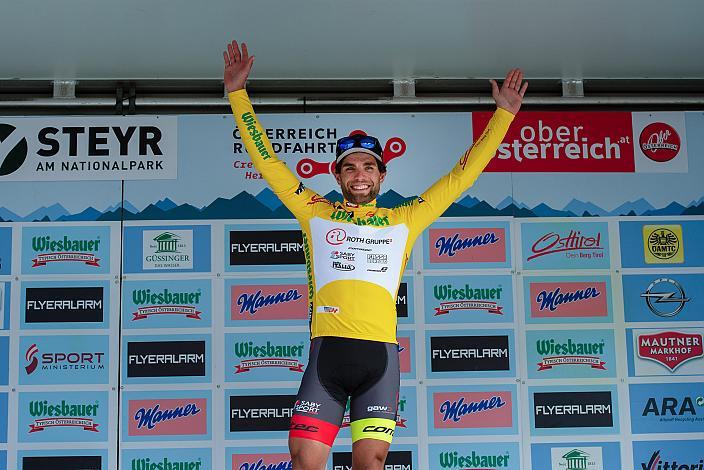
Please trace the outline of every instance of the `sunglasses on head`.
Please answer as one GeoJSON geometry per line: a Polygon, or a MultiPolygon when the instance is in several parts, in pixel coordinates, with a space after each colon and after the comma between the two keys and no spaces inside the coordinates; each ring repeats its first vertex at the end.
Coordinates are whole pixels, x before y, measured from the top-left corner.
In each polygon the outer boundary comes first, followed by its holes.
{"type": "Polygon", "coordinates": [[[337,141],[336,156],[338,157],[343,153],[352,148],[362,148],[370,150],[380,156],[382,153],[382,149],[379,141],[375,137],[358,134],[342,138],[337,141]]]}

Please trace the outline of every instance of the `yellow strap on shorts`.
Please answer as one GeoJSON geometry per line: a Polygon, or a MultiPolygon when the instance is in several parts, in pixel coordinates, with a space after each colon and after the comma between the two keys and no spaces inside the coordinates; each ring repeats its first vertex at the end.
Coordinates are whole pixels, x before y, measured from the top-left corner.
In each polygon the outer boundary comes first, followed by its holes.
{"type": "Polygon", "coordinates": [[[351,428],[352,442],[355,442],[361,439],[373,439],[380,440],[391,443],[392,441],[396,425],[396,421],[382,418],[366,418],[351,422],[351,428]]]}

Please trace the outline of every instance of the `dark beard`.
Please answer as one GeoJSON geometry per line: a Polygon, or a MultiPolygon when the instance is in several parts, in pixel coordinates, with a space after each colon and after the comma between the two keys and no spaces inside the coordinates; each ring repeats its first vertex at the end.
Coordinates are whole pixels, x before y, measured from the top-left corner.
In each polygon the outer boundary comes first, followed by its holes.
{"type": "Polygon", "coordinates": [[[346,188],[341,187],[342,194],[346,201],[354,204],[361,205],[366,204],[372,201],[377,197],[380,188],[372,187],[368,195],[369,196],[359,196],[362,198],[357,201],[356,197],[349,193],[346,188]]]}

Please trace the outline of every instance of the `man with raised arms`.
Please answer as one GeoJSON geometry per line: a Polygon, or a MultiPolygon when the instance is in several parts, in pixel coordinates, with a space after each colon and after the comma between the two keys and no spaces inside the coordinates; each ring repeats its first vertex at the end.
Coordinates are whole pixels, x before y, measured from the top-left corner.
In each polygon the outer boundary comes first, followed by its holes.
{"type": "Polygon", "coordinates": [[[511,69],[501,87],[491,79],[492,95],[498,107],[483,133],[459,159],[453,169],[414,200],[391,209],[377,207],[376,198],[386,174],[382,147],[376,138],[360,134],[337,140],[334,175],[344,197],[343,202],[332,202],[304,186],[281,160],[277,158],[262,126],[257,119],[244,87],[254,60],[243,42],[241,50],[234,40],[224,53],[224,78],[229,100],[244,144],[256,168],[301,225],[306,261],[311,339],[310,359],[294,406],[289,435],[289,444],[294,470],[324,470],[331,447],[343,420],[346,404],[350,399],[350,423],[352,438],[352,462],[354,470],[382,470],[395,428],[400,377],[396,332],[396,297],[401,277],[416,238],[474,183],[497,150],[522,102],[527,86],[519,69],[511,69]]]}

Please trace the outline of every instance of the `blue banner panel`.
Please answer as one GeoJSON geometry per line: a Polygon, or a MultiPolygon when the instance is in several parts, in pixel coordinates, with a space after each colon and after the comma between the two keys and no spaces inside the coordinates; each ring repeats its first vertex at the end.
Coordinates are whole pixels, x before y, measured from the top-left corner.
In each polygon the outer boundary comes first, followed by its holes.
{"type": "Polygon", "coordinates": [[[510,268],[512,264],[511,253],[511,238],[509,222],[495,221],[490,223],[470,222],[443,222],[433,223],[422,235],[424,250],[424,268],[437,269],[455,268],[460,269],[483,268],[510,268]]]}
{"type": "Polygon", "coordinates": [[[211,417],[212,413],[212,395],[210,390],[163,390],[157,391],[123,392],[121,408],[122,420],[122,441],[127,442],[152,441],[208,441],[212,439],[211,417]]]}
{"type": "Polygon", "coordinates": [[[173,226],[129,226],[124,228],[124,244],[123,267],[125,273],[156,273],[179,272],[211,272],[211,225],[175,225],[173,226]]]}
{"type": "Polygon", "coordinates": [[[171,469],[206,470],[212,469],[212,452],[211,448],[161,448],[155,449],[152,448],[148,449],[126,449],[122,450],[120,466],[122,470],[148,469],[163,470],[171,469]]]}
{"type": "Polygon", "coordinates": [[[29,226],[22,227],[21,273],[26,274],[40,275],[47,274],[110,274],[110,226],[68,226],[55,223],[51,225],[29,226]]]}
{"type": "Polygon", "coordinates": [[[670,322],[701,321],[704,308],[704,274],[669,274],[653,273],[655,274],[626,275],[622,276],[625,320],[629,322],[670,322]]]}
{"type": "Polygon", "coordinates": [[[425,324],[472,323],[513,323],[514,319],[513,290],[512,277],[508,275],[488,276],[490,275],[472,276],[428,276],[424,278],[425,324]]]}
{"type": "Polygon", "coordinates": [[[565,269],[610,269],[610,249],[608,231],[608,224],[604,222],[547,222],[527,223],[521,223],[522,270],[565,269]]]}
{"type": "Polygon", "coordinates": [[[633,441],[633,462],[636,469],[652,470],[681,469],[698,470],[704,465],[704,440],[657,440],[653,441],[633,441]]]}
{"type": "Polygon", "coordinates": [[[8,385],[9,373],[9,337],[5,336],[0,336],[0,386],[4,385],[8,385]]]}
{"type": "Polygon", "coordinates": [[[156,330],[166,328],[199,328],[211,326],[213,314],[211,281],[206,279],[191,279],[187,280],[149,280],[125,281],[122,290],[122,329],[145,329],[156,330]]]}
{"type": "Polygon", "coordinates": [[[110,414],[108,392],[60,392],[53,391],[49,392],[28,392],[19,394],[18,413],[18,442],[107,442],[110,429],[109,418],[110,414]]]}
{"type": "Polygon", "coordinates": [[[40,335],[20,336],[19,355],[17,362],[19,382],[22,385],[85,384],[108,384],[110,359],[109,352],[109,343],[110,337],[106,335],[56,336],[40,335]]]}
{"type": "Polygon", "coordinates": [[[515,342],[514,331],[507,329],[486,330],[470,329],[457,329],[450,331],[440,331],[434,330],[425,332],[426,352],[426,374],[428,378],[469,378],[492,377],[516,377],[515,342]]]}
{"type": "Polygon", "coordinates": [[[308,361],[309,353],[309,334],[304,332],[288,332],[286,333],[242,333],[226,334],[224,346],[225,382],[294,381],[300,381],[308,361]]]}
{"type": "Polygon", "coordinates": [[[526,340],[528,372],[528,378],[537,379],[607,378],[616,378],[616,360],[615,343],[613,330],[609,329],[589,330],[581,329],[579,330],[530,330],[526,332],[526,340]]]}
{"type": "Polygon", "coordinates": [[[0,443],[7,443],[8,418],[8,393],[0,393],[0,443]]]}
{"type": "Polygon", "coordinates": [[[0,275],[8,275],[12,272],[11,268],[12,256],[12,227],[0,227],[0,275]]]}
{"type": "Polygon", "coordinates": [[[621,265],[625,268],[660,268],[669,266],[674,267],[704,267],[704,252],[701,248],[701,241],[704,237],[704,220],[680,220],[636,221],[622,221],[619,224],[621,249],[621,265]]]}
{"type": "Polygon", "coordinates": [[[615,385],[605,385],[596,385],[537,387],[529,387],[529,406],[531,434],[535,436],[555,436],[593,434],[619,434],[620,430],[618,404],[618,393],[615,385]]]}
{"type": "MultiPolygon", "coordinates": [[[[521,456],[518,442],[483,442],[481,443],[463,443],[429,444],[429,468],[448,470],[481,469],[521,470],[521,456]]],[[[548,467],[534,467],[538,468],[550,468],[548,467]]]]}
{"type": "Polygon", "coordinates": [[[633,384],[629,385],[631,418],[631,429],[633,434],[668,433],[704,433],[704,385],[700,382],[692,383],[677,383],[633,384]]]}
{"type": "Polygon", "coordinates": [[[21,282],[20,328],[27,330],[40,329],[44,330],[55,329],[109,329],[110,311],[110,281],[86,280],[79,281],[43,281],[21,282]]]}
{"type": "Polygon", "coordinates": [[[5,330],[9,330],[10,324],[10,316],[11,286],[11,282],[0,282],[0,331],[5,330]]]}
{"type": "Polygon", "coordinates": [[[574,469],[605,470],[624,470],[621,465],[620,444],[616,442],[562,442],[558,443],[531,444],[531,460],[533,469],[570,470],[574,469]]]}
{"type": "Polygon", "coordinates": [[[211,355],[211,335],[162,335],[158,336],[130,335],[122,337],[122,382],[126,384],[155,383],[211,383],[212,360],[211,355]]]}

